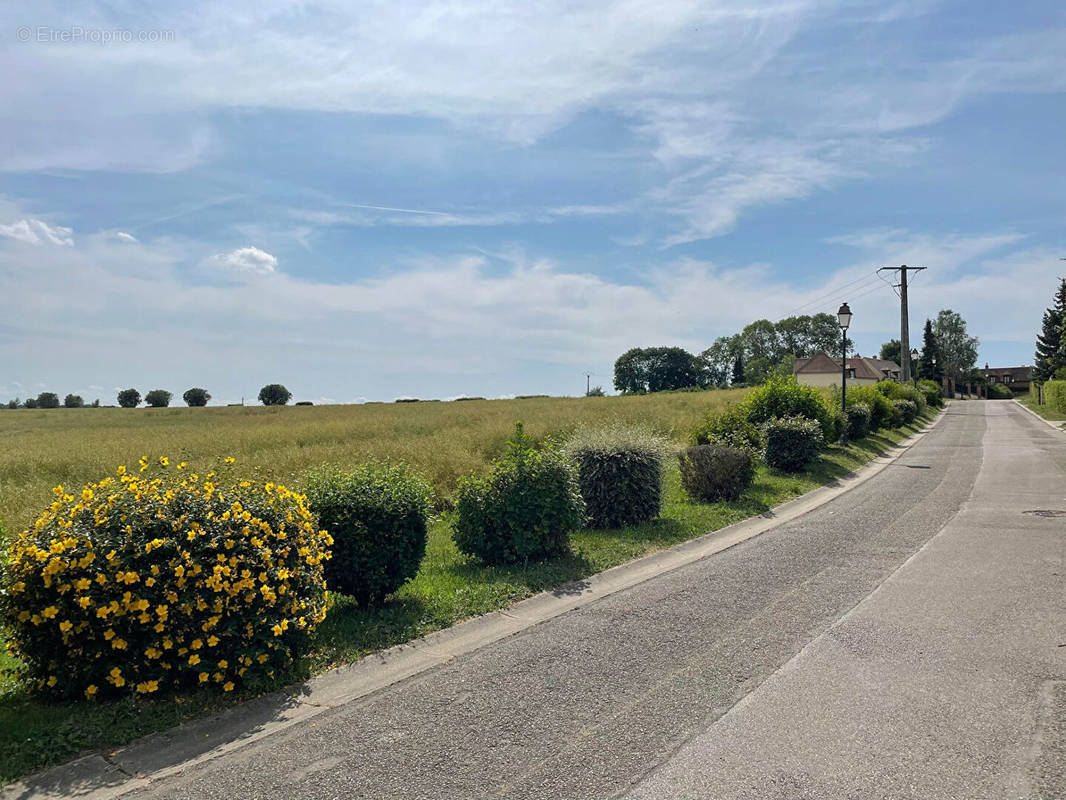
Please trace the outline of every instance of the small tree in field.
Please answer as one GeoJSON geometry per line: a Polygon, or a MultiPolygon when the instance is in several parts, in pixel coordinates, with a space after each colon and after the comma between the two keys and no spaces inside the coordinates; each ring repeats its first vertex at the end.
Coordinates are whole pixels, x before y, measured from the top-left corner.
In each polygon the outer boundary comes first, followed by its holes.
{"type": "Polygon", "coordinates": [[[138,406],[141,401],[141,395],[136,389],[131,388],[120,391],[117,396],[117,401],[120,407],[125,408],[134,408],[138,406]]]}
{"type": "Polygon", "coordinates": [[[37,398],[37,407],[44,409],[50,409],[57,408],[61,405],[57,394],[52,392],[41,392],[37,398]]]}
{"type": "Polygon", "coordinates": [[[80,408],[84,406],[84,402],[81,396],[73,394],[69,394],[64,398],[63,405],[67,408],[80,408]]]}
{"type": "Polygon", "coordinates": [[[155,389],[146,393],[145,397],[145,401],[148,406],[155,408],[161,408],[169,406],[172,396],[170,392],[160,389],[155,389]]]}
{"type": "Polygon", "coordinates": [[[38,406],[37,399],[32,397],[27,397],[24,402],[23,407],[27,409],[36,409],[38,406]]]}
{"type": "Polygon", "coordinates": [[[284,386],[280,384],[272,384],[262,387],[258,396],[259,401],[264,405],[269,406],[282,406],[287,404],[292,396],[291,392],[284,386]]]}
{"type": "Polygon", "coordinates": [[[211,396],[205,389],[196,387],[188,390],[183,394],[183,399],[189,407],[201,407],[206,406],[211,396]]]}

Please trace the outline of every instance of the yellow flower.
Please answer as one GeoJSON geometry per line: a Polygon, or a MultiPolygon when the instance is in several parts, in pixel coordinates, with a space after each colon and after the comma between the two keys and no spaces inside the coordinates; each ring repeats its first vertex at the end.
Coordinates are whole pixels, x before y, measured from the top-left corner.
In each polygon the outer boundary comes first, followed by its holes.
{"type": "Polygon", "coordinates": [[[196,638],[191,642],[190,647],[191,649],[196,650],[201,648],[203,644],[202,639],[196,638]]]}
{"type": "Polygon", "coordinates": [[[92,500],[93,496],[92,490],[87,487],[83,489],[81,495],[82,499],[87,502],[92,500]]]}
{"type": "Polygon", "coordinates": [[[146,649],[145,654],[148,658],[153,659],[157,658],[163,653],[153,646],[146,649]]]}
{"type": "Polygon", "coordinates": [[[104,632],[104,636],[105,640],[109,641],[114,638],[116,634],[113,629],[109,629],[104,632]]]}
{"type": "Polygon", "coordinates": [[[220,669],[224,669],[228,668],[228,661],[224,659],[218,662],[218,666],[220,669]]]}
{"type": "Polygon", "coordinates": [[[75,589],[79,591],[84,591],[90,588],[91,584],[90,580],[86,578],[82,578],[75,581],[74,584],[75,589]]]}
{"type": "Polygon", "coordinates": [[[64,633],[67,632],[73,628],[73,624],[68,620],[65,620],[59,623],[59,627],[60,631],[64,633]]]}
{"type": "Polygon", "coordinates": [[[228,464],[232,464],[236,462],[234,457],[227,457],[224,459],[224,463],[228,464]]]}
{"type": "Polygon", "coordinates": [[[195,653],[189,657],[188,662],[189,666],[194,666],[200,663],[200,656],[195,653]]]}
{"type": "Polygon", "coordinates": [[[117,474],[121,476],[126,474],[126,468],[124,465],[120,465],[117,469],[117,474]]]}
{"type": "Polygon", "coordinates": [[[158,687],[158,680],[150,680],[145,682],[144,682],[137,685],[137,691],[140,693],[151,693],[157,691],[158,687]]]}
{"type": "Polygon", "coordinates": [[[25,591],[25,585],[23,581],[18,581],[11,586],[11,593],[19,593],[25,591]]]}
{"type": "Polygon", "coordinates": [[[51,675],[46,683],[49,687],[53,687],[58,683],[56,675],[51,675]]]}
{"type": "Polygon", "coordinates": [[[55,617],[58,613],[58,609],[54,606],[49,606],[43,610],[42,614],[45,619],[51,619],[55,617]]]}
{"type": "Polygon", "coordinates": [[[86,688],[84,693],[87,699],[92,699],[96,694],[99,688],[95,685],[90,685],[86,688]]]}
{"type": "Polygon", "coordinates": [[[121,638],[115,638],[111,644],[114,649],[124,650],[127,646],[127,642],[121,638]]]}
{"type": "Polygon", "coordinates": [[[164,456],[159,458],[159,462],[161,466],[165,466],[164,467],[169,465],[169,459],[164,456]]]}
{"type": "Polygon", "coordinates": [[[205,683],[208,681],[209,677],[208,673],[204,672],[200,672],[198,676],[198,681],[201,683],[205,683]]]}
{"type": "Polygon", "coordinates": [[[275,624],[271,629],[275,636],[280,636],[283,632],[283,628],[279,624],[275,624]]]}
{"type": "Polygon", "coordinates": [[[83,596],[76,599],[76,603],[83,609],[87,608],[91,604],[91,600],[88,596],[83,596]]]}
{"type": "Polygon", "coordinates": [[[208,638],[207,643],[209,647],[213,647],[219,643],[220,639],[216,636],[213,635],[208,638]]]}
{"type": "Polygon", "coordinates": [[[231,681],[227,681],[223,686],[224,692],[231,692],[234,688],[234,683],[231,681]]]}

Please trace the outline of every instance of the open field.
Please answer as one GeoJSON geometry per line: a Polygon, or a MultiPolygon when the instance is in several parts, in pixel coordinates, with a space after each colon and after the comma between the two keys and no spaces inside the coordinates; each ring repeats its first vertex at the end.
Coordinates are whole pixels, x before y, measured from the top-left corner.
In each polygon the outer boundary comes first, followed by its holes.
{"type": "Polygon", "coordinates": [[[350,465],[371,457],[401,460],[413,465],[431,481],[441,501],[449,498],[458,476],[480,469],[501,451],[519,419],[534,438],[565,433],[580,424],[603,424],[614,420],[643,423],[681,443],[707,410],[737,403],[748,390],[736,390],[594,398],[546,398],[271,408],[267,407],[13,410],[0,412],[0,522],[9,530],[24,529],[50,500],[50,489],[57,484],[74,486],[112,474],[118,464],[135,465],[139,457],[166,455],[196,468],[213,465],[220,457],[233,456],[246,471],[256,468],[282,482],[297,486],[303,470],[324,463],[350,465]]]}
{"type": "MultiPolygon", "coordinates": [[[[0,453],[4,508],[13,529],[29,521],[48,500],[50,487],[59,481],[72,485],[112,470],[116,463],[134,464],[140,455],[165,453],[197,465],[232,453],[245,466],[261,465],[282,479],[297,478],[304,469],[326,460],[349,464],[367,455],[403,458],[431,475],[440,492],[450,491],[456,474],[481,467],[501,450],[516,417],[535,435],[564,432],[579,422],[598,423],[619,419],[644,422],[681,442],[707,409],[737,402],[746,390],[620,398],[558,399],[279,409],[177,409],[161,411],[90,410],[11,412],[0,415],[0,435],[13,444],[0,453]]],[[[340,597],[316,632],[313,651],[291,681],[504,606],[542,590],[586,576],[752,516],[854,470],[914,431],[914,427],[875,434],[848,446],[830,446],[807,471],[788,475],[760,466],[755,483],[736,502],[692,503],[681,490],[676,461],[668,462],[661,519],[619,530],[581,530],[572,534],[572,553],[549,561],[506,567],[488,567],[458,551],[452,539],[450,514],[444,513],[432,523],[426,557],[416,577],[379,609],[363,609],[340,597]]],[[[73,757],[86,749],[116,745],[238,702],[251,696],[204,691],[157,699],[52,704],[40,701],[6,674],[0,676],[0,783],[73,757]]],[[[12,667],[12,659],[0,653],[0,668],[12,667]]]]}

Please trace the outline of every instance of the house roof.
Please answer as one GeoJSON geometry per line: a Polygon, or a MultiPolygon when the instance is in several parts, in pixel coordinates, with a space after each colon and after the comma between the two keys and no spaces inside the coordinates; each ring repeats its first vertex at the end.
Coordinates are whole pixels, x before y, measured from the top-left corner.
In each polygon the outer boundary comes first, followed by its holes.
{"type": "Polygon", "coordinates": [[[1007,367],[990,367],[986,364],[984,368],[984,372],[986,376],[996,375],[995,376],[1011,375],[1015,380],[1024,381],[1031,380],[1033,367],[1031,366],[1007,367]]]}
{"type": "MultiPolygon", "coordinates": [[[[898,375],[901,369],[895,362],[881,359],[865,358],[858,355],[846,359],[847,368],[853,371],[854,377],[880,380],[898,375]]],[[[815,374],[838,373],[841,369],[840,359],[835,359],[821,351],[808,358],[799,358],[794,361],[793,368],[793,374],[815,374]]]]}

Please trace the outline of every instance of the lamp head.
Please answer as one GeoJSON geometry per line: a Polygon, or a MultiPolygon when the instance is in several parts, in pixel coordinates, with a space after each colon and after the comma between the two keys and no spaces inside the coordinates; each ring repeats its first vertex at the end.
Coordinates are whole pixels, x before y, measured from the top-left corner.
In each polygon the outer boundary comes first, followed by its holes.
{"type": "Polygon", "coordinates": [[[840,307],[837,313],[839,327],[843,330],[847,330],[850,324],[852,313],[847,303],[843,303],[840,307]]]}

